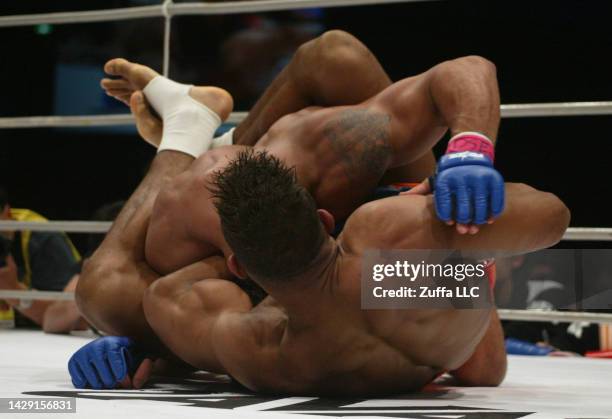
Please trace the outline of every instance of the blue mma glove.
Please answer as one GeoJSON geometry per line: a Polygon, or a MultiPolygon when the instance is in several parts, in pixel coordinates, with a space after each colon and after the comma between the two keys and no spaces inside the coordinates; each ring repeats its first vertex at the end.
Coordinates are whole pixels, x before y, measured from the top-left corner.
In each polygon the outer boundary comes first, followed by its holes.
{"type": "Polygon", "coordinates": [[[435,176],[429,181],[434,194],[435,207],[438,218],[445,222],[453,220],[460,224],[474,224],[479,225],[487,223],[488,218],[497,218],[504,210],[505,187],[503,178],[493,165],[494,155],[492,143],[487,137],[481,134],[471,132],[458,134],[450,140],[446,154],[440,158],[435,176]]]}
{"type": "Polygon", "coordinates": [[[109,389],[113,389],[128,375],[133,374],[145,357],[143,353],[137,350],[134,342],[128,337],[107,336],[99,338],[87,344],[74,353],[68,363],[68,368],[73,384],[76,388],[109,389]]]}

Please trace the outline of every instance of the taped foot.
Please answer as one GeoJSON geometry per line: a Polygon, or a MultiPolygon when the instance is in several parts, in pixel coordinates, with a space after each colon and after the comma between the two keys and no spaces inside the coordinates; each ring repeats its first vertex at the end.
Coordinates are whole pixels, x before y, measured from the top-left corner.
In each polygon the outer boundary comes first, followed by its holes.
{"type": "Polygon", "coordinates": [[[157,152],[168,150],[179,151],[191,155],[196,158],[211,148],[214,134],[224,119],[228,117],[233,105],[232,98],[225,90],[214,87],[197,87],[178,83],[161,76],[156,76],[146,86],[143,91],[149,103],[163,120],[163,131],[162,140],[157,152]]]}

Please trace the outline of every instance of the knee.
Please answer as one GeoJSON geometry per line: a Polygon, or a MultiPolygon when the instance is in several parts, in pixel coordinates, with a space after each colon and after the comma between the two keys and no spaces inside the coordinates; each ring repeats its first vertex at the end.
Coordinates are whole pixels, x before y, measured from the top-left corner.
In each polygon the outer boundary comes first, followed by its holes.
{"type": "Polygon", "coordinates": [[[356,38],[352,35],[344,31],[338,30],[332,30],[325,33],[318,38],[317,44],[319,60],[324,63],[339,63],[345,65],[362,65],[364,58],[369,57],[370,53],[368,49],[356,38]]]}
{"type": "Polygon", "coordinates": [[[336,49],[347,48],[351,48],[358,49],[363,47],[363,44],[355,37],[351,34],[345,31],[339,30],[329,30],[324,33],[317,38],[316,41],[319,47],[319,48],[332,50],[336,49]]]}
{"type": "Polygon", "coordinates": [[[361,65],[364,59],[370,55],[369,50],[356,38],[347,32],[339,30],[332,30],[326,32],[317,38],[305,44],[298,49],[298,55],[317,65],[319,68],[324,67],[325,72],[333,71],[341,68],[345,70],[347,66],[361,65]]]}

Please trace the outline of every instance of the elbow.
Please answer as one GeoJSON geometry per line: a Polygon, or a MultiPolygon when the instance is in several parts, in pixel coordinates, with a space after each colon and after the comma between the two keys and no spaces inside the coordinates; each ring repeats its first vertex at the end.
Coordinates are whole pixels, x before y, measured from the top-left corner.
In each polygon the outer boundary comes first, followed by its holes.
{"type": "Polygon", "coordinates": [[[458,70],[465,74],[478,75],[488,79],[497,79],[497,69],[495,64],[491,61],[481,56],[472,55],[470,56],[461,57],[441,64],[441,66],[448,68],[449,71],[457,72],[458,70]]]}
{"type": "Polygon", "coordinates": [[[464,67],[470,68],[472,73],[483,74],[481,75],[496,77],[497,73],[497,69],[495,64],[491,61],[484,57],[475,55],[472,55],[459,58],[454,61],[464,67]]]}
{"type": "Polygon", "coordinates": [[[459,384],[463,386],[486,387],[495,387],[500,385],[505,378],[507,371],[507,356],[505,350],[503,349],[485,358],[480,356],[477,360],[471,360],[470,363],[451,373],[457,380],[459,384]]]}
{"type": "Polygon", "coordinates": [[[547,193],[550,204],[549,208],[551,212],[549,220],[550,222],[548,233],[548,243],[546,243],[546,247],[553,246],[563,239],[563,237],[570,223],[571,215],[570,211],[566,205],[555,195],[551,193],[547,193]]]}
{"type": "Polygon", "coordinates": [[[503,356],[500,355],[495,361],[493,366],[481,379],[480,383],[478,383],[479,386],[490,387],[496,387],[500,385],[504,380],[506,376],[507,372],[507,356],[504,350],[503,356]]]}

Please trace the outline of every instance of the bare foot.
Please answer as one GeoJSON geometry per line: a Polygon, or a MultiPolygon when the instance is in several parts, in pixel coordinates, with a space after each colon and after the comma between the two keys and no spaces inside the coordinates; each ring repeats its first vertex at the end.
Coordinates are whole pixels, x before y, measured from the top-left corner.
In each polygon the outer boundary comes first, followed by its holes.
{"type": "MultiPolygon", "coordinates": [[[[121,77],[118,79],[103,78],[100,84],[107,94],[121,101],[129,106],[132,94],[137,91],[142,91],[151,80],[160,74],[146,66],[130,62],[121,58],[109,60],[104,66],[104,70],[108,75],[121,77]]],[[[223,89],[211,86],[195,86],[190,89],[189,94],[195,100],[205,105],[218,115],[222,121],[225,121],[233,109],[233,99],[229,93],[223,89]]]]}
{"type": "Polygon", "coordinates": [[[144,95],[141,91],[137,91],[132,94],[129,103],[130,109],[135,119],[138,132],[143,139],[155,147],[159,147],[162,138],[163,130],[163,123],[159,118],[153,115],[144,95]]]}
{"type": "Polygon", "coordinates": [[[154,78],[160,74],[146,66],[130,62],[122,58],[117,58],[109,61],[105,64],[104,69],[105,73],[111,76],[121,77],[116,79],[104,78],[101,82],[101,87],[105,90],[107,94],[119,100],[128,105],[131,95],[136,91],[141,90],[154,78]]]}

